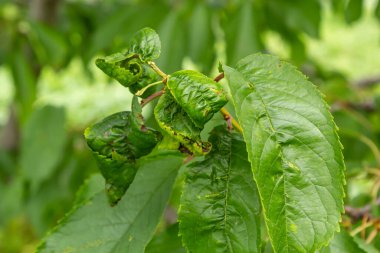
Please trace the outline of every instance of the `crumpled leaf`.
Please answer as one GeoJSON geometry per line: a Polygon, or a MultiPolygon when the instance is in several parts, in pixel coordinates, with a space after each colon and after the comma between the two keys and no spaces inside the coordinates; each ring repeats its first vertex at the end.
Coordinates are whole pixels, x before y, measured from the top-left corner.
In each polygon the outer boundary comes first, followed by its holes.
{"type": "Polygon", "coordinates": [[[190,252],[260,252],[261,237],[260,232],[261,227],[260,200],[256,185],[253,179],[251,168],[245,148],[245,143],[240,134],[229,132],[226,126],[220,125],[211,132],[210,138],[213,148],[203,161],[194,162],[188,166],[185,184],[183,190],[179,212],[180,232],[184,244],[190,252]]]}
{"type": "Polygon", "coordinates": [[[187,148],[190,152],[198,154],[204,154],[210,151],[211,147],[211,144],[207,142],[202,142],[200,137],[201,129],[194,125],[194,124],[187,114],[182,108],[174,99],[170,93],[164,93],[160,98],[154,110],[155,117],[158,123],[162,129],[166,131],[169,135],[177,140],[187,148]]]}
{"type": "Polygon", "coordinates": [[[157,33],[152,29],[147,27],[137,31],[129,42],[128,51],[126,51],[130,54],[137,54],[143,62],[151,61],[158,58],[161,52],[161,42],[157,33]]]}
{"type": "Polygon", "coordinates": [[[167,82],[167,86],[176,101],[183,109],[197,127],[203,129],[205,123],[209,121],[215,113],[219,111],[228,101],[222,86],[208,77],[196,71],[188,70],[182,70],[174,73],[169,76],[167,82]]]}
{"type": "Polygon", "coordinates": [[[153,129],[147,128],[144,124],[141,114],[141,108],[138,103],[137,97],[134,96],[132,112],[125,111],[116,113],[109,116],[85,130],[85,136],[87,143],[92,150],[95,157],[99,165],[101,172],[106,180],[106,189],[109,202],[113,205],[117,203],[124,194],[133,180],[137,169],[135,165],[135,160],[140,157],[149,154],[161,138],[161,134],[157,131],[153,129]]]}
{"type": "Polygon", "coordinates": [[[274,250],[279,253],[284,252],[313,252],[327,244],[337,229],[343,211],[344,181],[344,165],[341,145],[337,134],[337,130],[327,105],[316,87],[306,79],[304,75],[289,64],[281,61],[276,57],[268,55],[256,54],[242,59],[237,65],[236,70],[225,65],[224,68],[237,118],[242,128],[253,173],[259,190],[268,231],[274,250]]]}
{"type": "MultiPolygon", "coordinates": [[[[161,44],[158,36],[156,32],[149,28],[144,28],[136,33],[132,38],[127,49],[122,52],[119,52],[103,58],[98,58],[95,63],[106,74],[117,81],[124,86],[130,88],[131,93],[135,94],[139,90],[147,85],[156,81],[160,78],[158,74],[154,72],[146,62],[158,58],[160,54],[161,44]]],[[[144,94],[144,97],[149,95],[149,92],[144,94]]]]}

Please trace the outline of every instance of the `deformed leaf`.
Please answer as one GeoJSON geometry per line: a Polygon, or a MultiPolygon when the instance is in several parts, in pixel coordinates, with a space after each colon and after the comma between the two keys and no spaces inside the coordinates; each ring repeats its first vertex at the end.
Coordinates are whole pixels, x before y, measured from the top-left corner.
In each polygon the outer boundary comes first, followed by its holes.
{"type": "Polygon", "coordinates": [[[211,144],[207,142],[202,142],[200,138],[201,129],[194,125],[194,124],[187,114],[182,108],[174,99],[170,93],[164,93],[160,98],[154,110],[155,117],[158,123],[162,129],[166,131],[169,135],[176,139],[192,152],[199,154],[203,154],[209,152],[211,148],[211,144]]]}
{"type": "Polygon", "coordinates": [[[208,122],[213,117],[214,113],[219,111],[227,102],[227,98],[222,86],[208,77],[198,72],[190,70],[182,70],[174,73],[169,76],[167,82],[167,86],[176,101],[183,109],[197,127],[203,129],[204,124],[208,122]]]}
{"type": "Polygon", "coordinates": [[[333,236],[334,231],[337,230],[343,208],[344,165],[341,147],[333,120],[327,105],[314,85],[308,81],[303,74],[298,71],[291,65],[269,55],[255,54],[247,57],[240,61],[235,69],[225,66],[224,68],[238,120],[243,130],[243,135],[246,142],[249,159],[260,194],[266,222],[274,250],[279,253],[284,252],[313,252],[325,245],[333,236]]]}
{"type": "Polygon", "coordinates": [[[180,231],[183,241],[189,252],[240,252],[245,253],[260,252],[261,237],[260,232],[260,201],[256,185],[253,180],[252,173],[245,149],[245,144],[240,134],[229,132],[225,126],[218,126],[212,132],[209,140],[212,142],[213,148],[203,161],[194,162],[188,166],[188,172],[183,191],[179,213],[180,231]]]}
{"type": "Polygon", "coordinates": [[[129,43],[128,50],[128,54],[135,54],[139,55],[140,59],[145,62],[150,61],[156,59],[160,56],[161,50],[161,43],[158,35],[153,29],[149,28],[143,28],[134,34],[132,38],[129,43]]]}
{"type": "Polygon", "coordinates": [[[102,253],[114,253],[118,252],[139,253],[143,253],[146,246],[152,237],[165,208],[179,168],[183,162],[183,158],[178,151],[163,151],[162,150],[150,154],[140,159],[138,163],[139,168],[134,181],[131,185],[124,198],[114,207],[110,207],[106,202],[106,196],[102,191],[98,192],[89,198],[86,196],[83,198],[89,200],[80,202],[79,206],[74,207],[52,232],[50,232],[36,251],[40,253],[54,252],[91,253],[95,252],[102,253]]]}
{"type": "Polygon", "coordinates": [[[137,98],[134,96],[134,108],[133,112],[121,112],[108,116],[100,122],[86,129],[85,136],[87,143],[92,150],[102,173],[106,181],[106,188],[110,203],[113,205],[118,202],[133,181],[137,168],[135,164],[135,159],[145,155],[149,154],[161,138],[160,132],[144,127],[140,109],[136,108],[137,98]]]}

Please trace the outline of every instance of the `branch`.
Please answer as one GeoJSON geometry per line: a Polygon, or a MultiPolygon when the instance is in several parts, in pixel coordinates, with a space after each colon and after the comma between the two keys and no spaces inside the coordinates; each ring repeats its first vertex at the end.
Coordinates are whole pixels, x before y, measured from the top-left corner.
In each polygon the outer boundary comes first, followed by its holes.
{"type": "Polygon", "coordinates": [[[159,97],[164,94],[164,92],[166,91],[162,90],[158,92],[157,92],[142,100],[141,101],[141,107],[143,107],[150,102],[156,98],[159,97]]]}
{"type": "Polygon", "coordinates": [[[377,198],[374,203],[372,203],[360,208],[356,208],[349,206],[345,206],[345,214],[349,216],[354,220],[356,221],[363,218],[363,217],[367,215],[369,218],[370,216],[370,212],[373,204],[378,205],[380,205],[380,198],[377,198]]]}

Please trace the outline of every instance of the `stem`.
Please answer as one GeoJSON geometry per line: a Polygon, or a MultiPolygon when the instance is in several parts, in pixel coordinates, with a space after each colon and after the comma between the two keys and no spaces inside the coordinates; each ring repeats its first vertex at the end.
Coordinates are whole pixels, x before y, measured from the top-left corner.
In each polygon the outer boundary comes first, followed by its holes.
{"type": "Polygon", "coordinates": [[[220,73],[218,76],[217,75],[214,79],[215,82],[219,82],[220,80],[224,78],[224,72],[220,73]]]}
{"type": "Polygon", "coordinates": [[[164,90],[160,90],[162,91],[157,92],[142,100],[141,101],[141,107],[143,107],[150,102],[156,98],[159,97],[164,94],[164,90]]]}
{"type": "Polygon", "coordinates": [[[161,80],[156,82],[155,82],[148,85],[143,88],[135,93],[135,95],[140,96],[148,89],[151,87],[152,87],[161,83],[163,83],[163,80],[161,80]]]}
{"type": "Polygon", "coordinates": [[[238,122],[233,118],[227,110],[228,109],[222,108],[220,111],[224,117],[225,120],[230,121],[235,128],[236,128],[241,134],[243,130],[242,129],[238,122]]]}
{"type": "MultiPolygon", "coordinates": [[[[230,128],[230,126],[231,122],[233,126],[241,133],[242,133],[242,129],[238,122],[235,120],[227,110],[226,108],[222,108],[220,111],[230,128]]],[[[216,82],[217,82],[224,78],[224,71],[214,78],[215,83],[216,82]]]]}
{"type": "Polygon", "coordinates": [[[150,61],[148,63],[153,70],[164,79],[166,79],[168,75],[163,72],[154,62],[150,61]]]}

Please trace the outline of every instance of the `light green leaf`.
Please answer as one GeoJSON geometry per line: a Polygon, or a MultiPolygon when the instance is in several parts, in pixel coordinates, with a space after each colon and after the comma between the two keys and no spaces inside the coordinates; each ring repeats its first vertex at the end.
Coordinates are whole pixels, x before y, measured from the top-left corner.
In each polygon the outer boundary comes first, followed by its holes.
{"type": "Polygon", "coordinates": [[[178,169],[182,164],[182,158],[178,152],[168,151],[159,151],[141,159],[139,169],[133,182],[126,194],[116,207],[109,207],[105,194],[102,191],[91,198],[80,206],[71,211],[49,235],[43,242],[37,252],[53,252],[110,253],[123,252],[134,253],[143,253],[145,247],[151,239],[168,200],[178,169]]]}
{"type": "Polygon", "coordinates": [[[145,62],[150,61],[156,59],[160,56],[161,50],[161,43],[158,35],[153,29],[149,28],[144,28],[135,33],[134,35],[130,41],[129,44],[128,49],[128,53],[132,54],[138,54],[141,60],[145,62]]]}
{"type": "Polygon", "coordinates": [[[206,153],[210,151],[211,147],[210,143],[206,142],[202,142],[200,137],[201,129],[194,125],[194,124],[188,115],[174,99],[170,93],[166,93],[161,96],[154,110],[154,114],[158,124],[164,130],[172,137],[177,140],[187,149],[191,152],[198,154],[202,154],[206,153]]]}
{"type": "Polygon", "coordinates": [[[328,107],[316,87],[291,65],[281,61],[276,57],[268,55],[256,54],[247,57],[240,61],[235,69],[225,66],[224,68],[238,120],[243,130],[243,135],[246,142],[249,158],[261,198],[266,222],[272,243],[276,252],[312,252],[327,244],[337,229],[343,210],[344,163],[336,128],[328,107]]]}
{"type": "Polygon", "coordinates": [[[26,123],[22,130],[21,153],[21,172],[24,178],[31,183],[32,190],[35,191],[40,183],[51,176],[60,160],[64,151],[66,137],[65,122],[65,113],[63,108],[51,106],[46,106],[35,110],[26,123]]]}
{"type": "Polygon", "coordinates": [[[180,230],[184,244],[190,252],[239,252],[243,253],[260,252],[261,237],[260,232],[260,200],[253,178],[242,137],[238,134],[227,131],[226,126],[219,126],[212,131],[209,141],[212,141],[213,148],[204,161],[194,162],[188,166],[188,172],[182,196],[179,214],[180,230]]]}
{"type": "Polygon", "coordinates": [[[175,100],[183,109],[198,128],[203,129],[204,125],[211,119],[213,115],[221,109],[227,102],[227,98],[222,86],[208,77],[196,71],[188,70],[182,70],[172,74],[168,77],[167,86],[175,100]]]}
{"type": "MultiPolygon", "coordinates": [[[[363,249],[359,247],[359,245],[355,242],[354,238],[349,235],[346,231],[342,230],[342,231],[336,234],[335,235],[333,239],[329,245],[323,248],[318,252],[323,253],[369,253],[370,251],[363,250],[363,249]]],[[[377,252],[376,250],[375,253],[377,252]]]]}

